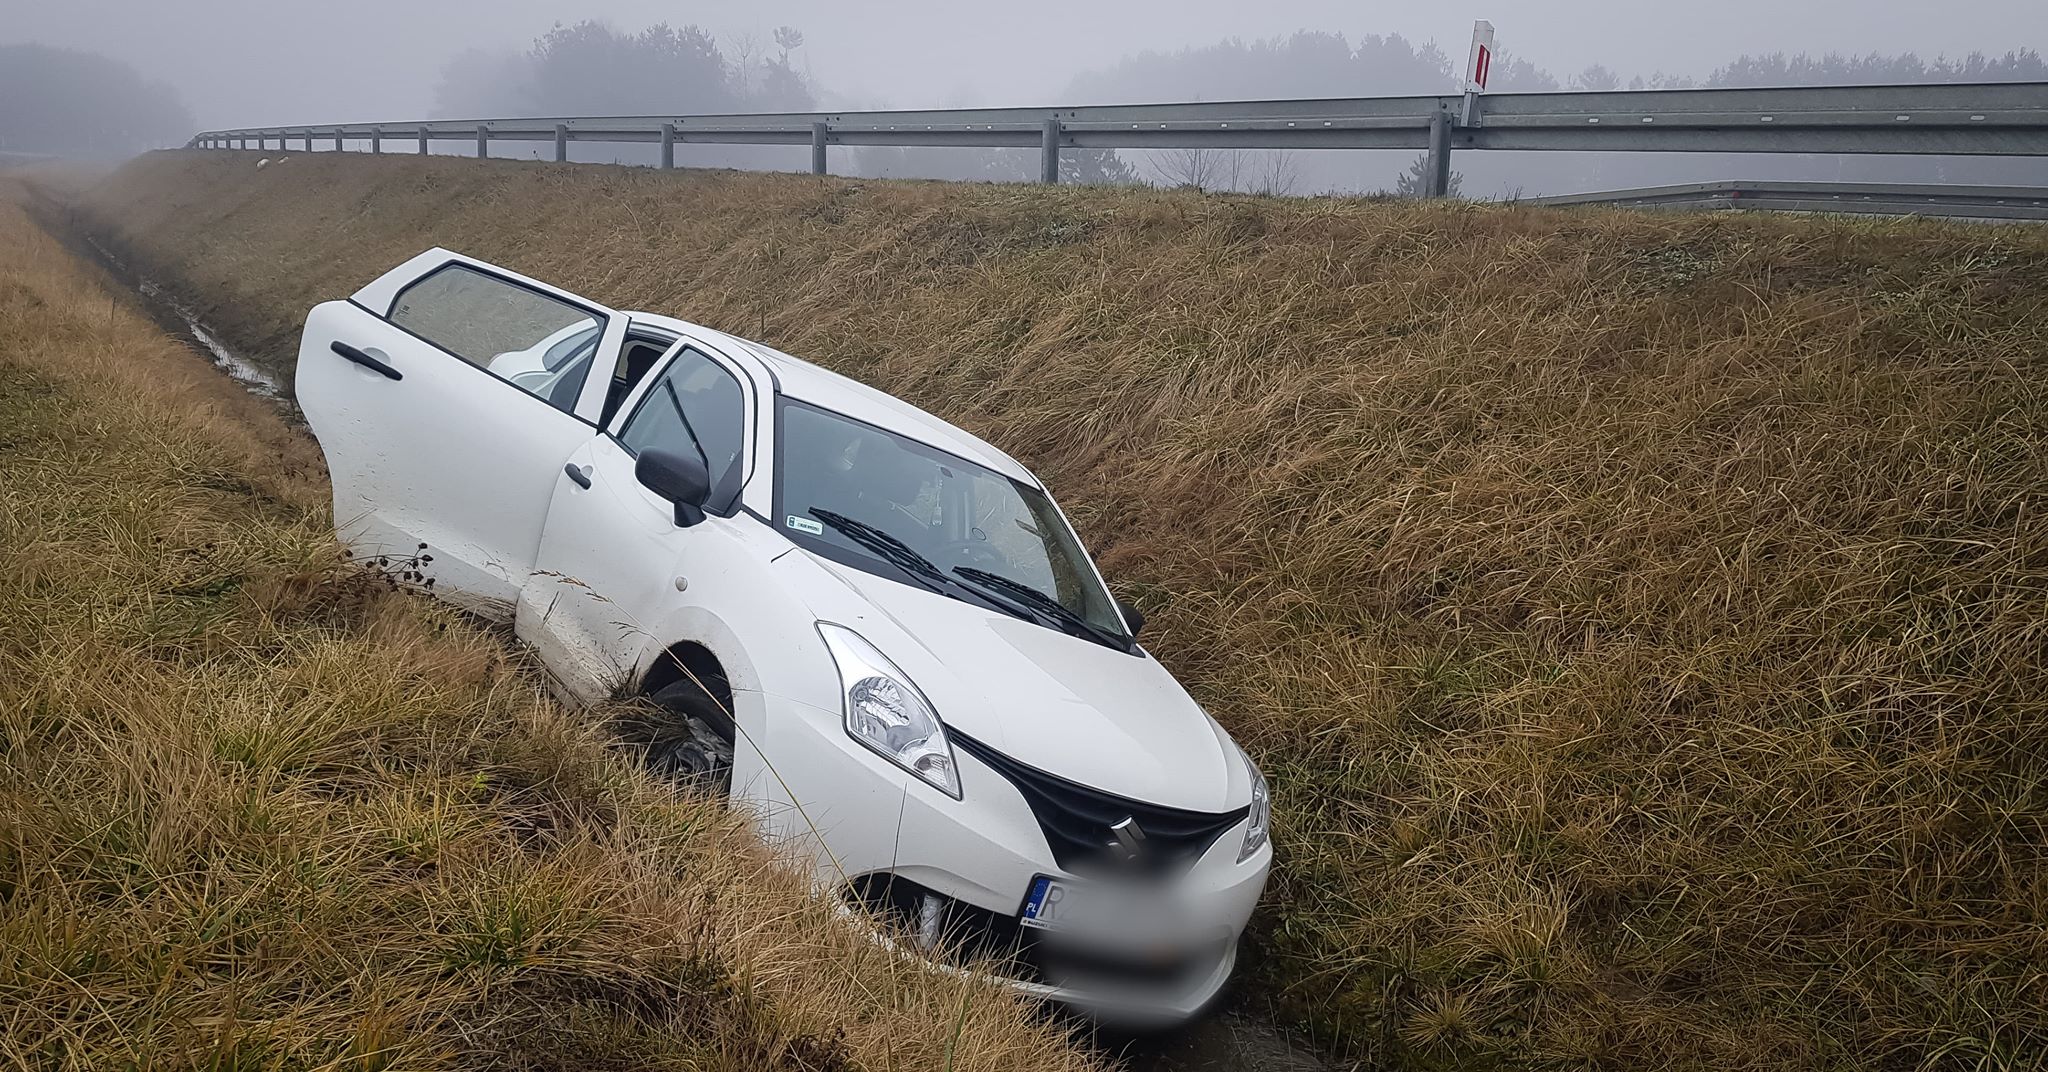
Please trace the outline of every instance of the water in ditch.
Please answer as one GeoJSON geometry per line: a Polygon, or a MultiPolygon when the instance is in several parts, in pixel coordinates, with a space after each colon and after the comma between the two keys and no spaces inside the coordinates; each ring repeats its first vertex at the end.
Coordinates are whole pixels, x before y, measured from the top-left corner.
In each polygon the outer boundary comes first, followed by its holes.
{"type": "Polygon", "coordinates": [[[101,243],[87,235],[85,240],[102,263],[132,285],[150,311],[160,320],[176,324],[210,362],[253,394],[290,409],[289,394],[282,379],[258,363],[235,352],[202,323],[194,312],[156,282],[134,271],[101,243]]]}

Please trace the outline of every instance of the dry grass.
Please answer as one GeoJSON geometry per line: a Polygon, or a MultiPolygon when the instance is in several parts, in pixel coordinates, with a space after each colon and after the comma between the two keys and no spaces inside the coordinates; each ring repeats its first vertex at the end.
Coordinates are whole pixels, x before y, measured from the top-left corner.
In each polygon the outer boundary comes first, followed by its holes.
{"type": "Polygon", "coordinates": [[[647,776],[585,717],[558,708],[503,639],[337,560],[316,447],[140,316],[0,197],[0,1067],[170,1069],[672,1068],[677,1069],[1085,1069],[1094,1065],[1007,994],[916,969],[854,934],[717,805],[683,798],[647,776]]]}
{"type": "Polygon", "coordinates": [[[623,306],[677,313],[817,358],[932,408],[1014,451],[1051,480],[1118,585],[1152,614],[1151,644],[1268,768],[1276,788],[1279,862],[1250,969],[1281,1007],[1344,1052],[1393,1067],[2034,1068],[2048,1060],[2048,671],[2048,354],[2048,232],[1926,224],[1214,198],[1146,192],[1062,191],[298,155],[258,173],[251,154],[163,154],[132,165],[93,196],[96,223],[258,351],[289,357],[300,314],[431,243],[447,244],[623,306]]]}

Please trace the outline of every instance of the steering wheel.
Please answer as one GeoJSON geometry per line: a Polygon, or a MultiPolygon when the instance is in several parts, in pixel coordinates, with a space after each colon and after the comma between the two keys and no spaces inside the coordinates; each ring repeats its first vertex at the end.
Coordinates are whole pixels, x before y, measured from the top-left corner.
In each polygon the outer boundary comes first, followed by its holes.
{"type": "Polygon", "coordinates": [[[935,548],[933,559],[944,567],[971,566],[979,568],[1008,566],[1008,558],[984,540],[967,538],[948,541],[935,548]]]}

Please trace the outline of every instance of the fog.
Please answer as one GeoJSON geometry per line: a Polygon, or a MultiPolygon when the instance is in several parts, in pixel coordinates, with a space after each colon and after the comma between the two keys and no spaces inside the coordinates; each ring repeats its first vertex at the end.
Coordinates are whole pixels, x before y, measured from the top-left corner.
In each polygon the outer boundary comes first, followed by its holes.
{"type": "MultiPolygon", "coordinates": [[[[581,72],[590,93],[539,95],[515,70],[553,28],[595,21],[626,37],[658,24],[701,28],[742,85],[782,77],[786,92],[732,91],[729,103],[752,108],[772,98],[834,108],[1079,103],[1131,100],[1448,91],[1476,17],[1494,21],[1502,49],[1533,69],[1532,88],[1632,82],[1740,84],[1725,69],[1741,57],[1826,54],[1936,57],[1998,56],[2048,46],[2048,5],[2038,0],[1966,0],[1945,4],[1874,0],[1723,0],[1696,7],[1628,0],[1532,0],[1480,7],[1348,0],[1123,0],[1057,0],[1011,5],[905,0],[860,4],[821,0],[685,5],[646,0],[369,0],[341,3],[298,0],[0,0],[0,45],[29,43],[96,53],[126,65],[179,100],[197,127],[409,119],[495,105],[499,114],[536,111],[568,99],[624,100],[646,111],[710,111],[682,93],[664,94],[661,63],[598,64],[581,72]],[[1306,30],[1358,50],[1349,65],[1306,71],[1293,53],[1250,61],[1235,53],[1198,52],[1234,39],[1249,44],[1284,40],[1306,30]],[[630,80],[647,86],[636,95],[601,95],[608,84],[630,80]],[[781,26],[801,31],[801,44],[776,41],[781,26]],[[1388,37],[1400,44],[1392,53],[1366,47],[1388,37]]],[[[1390,185],[1404,158],[1341,166],[1324,160],[1293,162],[1287,193],[1390,185]]],[[[872,154],[852,171],[1006,178],[1008,163],[948,165],[944,154],[872,154]]],[[[1558,172],[1561,161],[1533,164],[1537,191],[1643,170],[1581,161],[1558,172]]],[[[1531,169],[1462,153],[1458,164],[1484,193],[1526,188],[1511,175],[1531,169]]],[[[2042,174],[2035,162],[1995,161],[1972,178],[2011,182],[2042,174]]],[[[1172,171],[1140,153],[1126,160],[1139,180],[1174,182],[1172,171]]],[[[1998,69],[1999,77],[2038,77],[2039,55],[1998,69]]],[[[737,154],[698,162],[780,162],[785,157],[737,154]]],[[[1715,167],[1695,160],[1678,171],[1706,176],[1715,167]]],[[[35,92],[0,83],[0,98],[35,92]]],[[[0,113],[30,106],[0,99],[0,113]]]]}

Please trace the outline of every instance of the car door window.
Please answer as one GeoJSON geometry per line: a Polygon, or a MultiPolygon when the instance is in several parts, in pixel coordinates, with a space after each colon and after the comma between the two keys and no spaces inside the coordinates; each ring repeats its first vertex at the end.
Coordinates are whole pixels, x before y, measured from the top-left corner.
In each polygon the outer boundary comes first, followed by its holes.
{"type": "Polygon", "coordinates": [[[603,318],[572,303],[461,264],[449,264],[416,281],[398,295],[388,321],[550,403],[565,412],[572,412],[593,364],[593,354],[603,333],[603,318]]]}
{"type": "Polygon", "coordinates": [[[674,343],[673,337],[659,340],[629,334],[619,353],[598,422],[600,427],[608,427],[613,417],[624,400],[674,343]]]}
{"type": "Polygon", "coordinates": [[[619,442],[634,456],[647,449],[659,449],[694,458],[701,449],[714,490],[733,487],[743,458],[746,408],[741,387],[734,375],[711,358],[693,349],[683,348],[645,392],[618,435],[619,442]]]}

